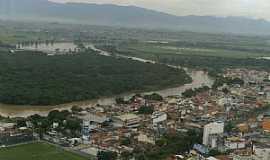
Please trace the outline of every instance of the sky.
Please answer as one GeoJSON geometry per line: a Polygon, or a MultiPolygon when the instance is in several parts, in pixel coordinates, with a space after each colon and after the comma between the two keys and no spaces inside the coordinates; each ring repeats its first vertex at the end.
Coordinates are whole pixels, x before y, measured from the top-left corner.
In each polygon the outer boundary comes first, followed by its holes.
{"type": "Polygon", "coordinates": [[[128,5],[132,5],[136,6],[155,10],[165,12],[171,14],[182,16],[187,15],[200,15],[223,16],[242,16],[254,18],[261,18],[270,20],[270,0],[49,0],[56,2],[83,2],[90,3],[107,4],[128,5]]]}

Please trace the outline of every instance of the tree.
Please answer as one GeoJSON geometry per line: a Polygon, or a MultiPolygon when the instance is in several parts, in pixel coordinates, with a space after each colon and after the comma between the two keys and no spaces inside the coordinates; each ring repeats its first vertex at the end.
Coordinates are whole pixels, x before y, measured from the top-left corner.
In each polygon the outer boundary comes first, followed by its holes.
{"type": "Polygon", "coordinates": [[[74,137],[80,136],[80,134],[79,134],[81,130],[81,120],[80,120],[76,118],[71,118],[73,119],[67,119],[65,127],[65,130],[66,128],[69,132],[69,136],[74,137]]]}
{"type": "Polygon", "coordinates": [[[131,142],[129,138],[125,138],[121,140],[121,145],[126,145],[126,146],[130,144],[131,144],[131,142]]]}
{"type": "Polygon", "coordinates": [[[191,89],[189,89],[182,93],[183,96],[187,98],[191,98],[191,97],[195,96],[195,92],[191,89]]]}
{"type": "Polygon", "coordinates": [[[97,155],[97,159],[100,160],[116,160],[117,158],[117,153],[116,152],[108,151],[99,151],[97,155]]]}
{"type": "Polygon", "coordinates": [[[168,133],[162,136],[160,140],[157,141],[157,145],[146,148],[146,152],[143,152],[143,149],[139,149],[140,152],[134,152],[136,159],[140,159],[136,157],[140,157],[142,153],[146,153],[145,154],[142,158],[151,160],[164,159],[165,159],[174,154],[183,154],[190,150],[192,146],[196,143],[200,143],[202,138],[202,134],[203,133],[198,130],[190,130],[186,133],[168,133]]]}
{"type": "Polygon", "coordinates": [[[222,91],[224,94],[228,94],[230,92],[227,88],[223,88],[222,91]]]}
{"type": "Polygon", "coordinates": [[[168,142],[167,141],[165,138],[162,138],[158,140],[157,139],[156,144],[157,146],[161,147],[165,145],[167,145],[168,142]]]}
{"type": "Polygon", "coordinates": [[[234,128],[235,127],[233,123],[233,122],[230,121],[226,123],[224,128],[225,132],[226,132],[230,133],[234,128]]]}
{"type": "Polygon", "coordinates": [[[160,95],[156,93],[154,93],[150,95],[145,95],[144,98],[148,100],[161,101],[163,100],[163,97],[160,95]]]}
{"type": "Polygon", "coordinates": [[[25,119],[20,119],[18,120],[17,121],[17,127],[25,127],[26,126],[26,122],[25,119]]]}
{"type": "Polygon", "coordinates": [[[198,143],[201,144],[202,142],[203,136],[203,132],[199,130],[191,129],[189,131],[188,129],[187,136],[188,134],[187,138],[190,144],[189,146],[191,150],[191,148],[192,148],[194,144],[198,143]]]}
{"type": "Polygon", "coordinates": [[[62,111],[54,110],[50,112],[49,111],[48,117],[49,121],[54,122],[52,121],[61,122],[66,119],[67,119],[70,114],[71,116],[71,113],[69,111],[65,110],[62,111]]]}
{"type": "Polygon", "coordinates": [[[217,149],[213,149],[209,151],[209,156],[216,156],[221,154],[217,149]]]}
{"type": "Polygon", "coordinates": [[[138,113],[141,114],[152,114],[154,111],[154,107],[152,106],[141,106],[139,109],[138,113]]]}
{"type": "Polygon", "coordinates": [[[121,153],[121,160],[130,160],[133,156],[133,154],[131,152],[125,151],[121,153]]]}
{"type": "Polygon", "coordinates": [[[78,113],[82,111],[83,109],[77,106],[72,106],[71,111],[74,113],[78,113]]]}
{"type": "MultiPolygon", "coordinates": [[[[0,52],[0,76],[6,78],[0,78],[0,102],[8,104],[47,105],[55,105],[68,102],[88,100],[94,99],[106,96],[118,95],[122,93],[141,90],[140,91],[165,87],[172,85],[180,85],[191,82],[191,79],[184,70],[172,69],[166,66],[157,64],[150,64],[142,63],[127,59],[120,59],[92,54],[95,51],[87,50],[72,56],[66,55],[50,57],[41,52],[31,51],[23,51],[18,54],[7,54],[8,51],[0,52]],[[57,60],[57,66],[53,65],[57,60]],[[7,58],[10,63],[6,63],[7,58]],[[106,88],[105,90],[101,90],[100,88],[106,88]],[[28,78],[30,74],[32,78],[28,78]]],[[[116,102],[120,103],[125,103],[126,102],[121,100],[116,102]]]]}
{"type": "Polygon", "coordinates": [[[126,104],[127,102],[123,99],[125,98],[120,97],[118,98],[115,99],[115,100],[117,104],[126,104]]]}
{"type": "Polygon", "coordinates": [[[33,123],[34,127],[38,126],[38,124],[44,117],[41,116],[37,114],[30,116],[28,119],[33,123]]]}

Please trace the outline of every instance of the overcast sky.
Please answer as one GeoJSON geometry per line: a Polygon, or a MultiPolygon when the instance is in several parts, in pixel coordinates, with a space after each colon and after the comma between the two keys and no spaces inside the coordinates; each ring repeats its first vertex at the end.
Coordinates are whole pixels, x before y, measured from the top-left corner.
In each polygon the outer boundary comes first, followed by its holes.
{"type": "Polygon", "coordinates": [[[50,1],[63,2],[84,2],[104,4],[133,5],[146,8],[152,9],[177,15],[203,15],[226,16],[244,16],[256,18],[264,18],[270,20],[270,0],[52,0],[50,1]]]}

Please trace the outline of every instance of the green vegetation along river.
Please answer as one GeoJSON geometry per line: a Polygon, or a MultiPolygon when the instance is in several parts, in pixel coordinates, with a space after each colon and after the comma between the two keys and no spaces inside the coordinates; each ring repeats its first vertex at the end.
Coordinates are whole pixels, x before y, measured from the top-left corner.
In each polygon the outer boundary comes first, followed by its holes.
{"type": "MultiPolygon", "coordinates": [[[[27,105],[14,105],[0,104],[0,111],[1,115],[5,116],[16,117],[26,117],[30,115],[37,114],[44,115],[48,114],[51,110],[57,109],[61,110],[62,109],[70,109],[72,106],[77,105],[86,108],[90,106],[93,106],[97,104],[106,105],[110,105],[115,103],[115,98],[121,96],[121,97],[125,97],[127,98],[132,96],[136,93],[125,93],[127,94],[123,94],[115,96],[96,99],[92,100],[69,103],[58,105],[43,106],[27,105]]],[[[188,70],[188,74],[192,77],[193,81],[192,83],[175,87],[171,88],[164,89],[156,91],[152,91],[160,94],[163,96],[179,95],[186,90],[192,88],[196,88],[205,85],[211,86],[213,84],[213,80],[210,78],[206,72],[202,71],[188,70]]],[[[150,92],[146,92],[148,93],[143,93],[145,94],[152,93],[150,92]]]]}
{"type": "MultiPolygon", "coordinates": [[[[87,98],[93,100],[74,100],[77,102],[67,103],[57,103],[62,105],[50,104],[46,104],[42,105],[38,104],[24,105],[14,105],[0,104],[0,114],[6,116],[19,116],[24,117],[33,114],[40,114],[45,115],[50,111],[54,109],[66,109],[71,108],[74,104],[82,107],[86,107],[97,104],[108,105],[113,104],[115,98],[120,96],[127,97],[134,95],[135,94],[128,91],[120,91],[127,94],[114,94],[110,96],[106,95],[106,94],[100,97],[107,97],[105,98],[87,98]]],[[[167,88],[171,86],[176,86],[176,87],[154,91],[162,95],[162,96],[179,95],[187,89],[191,88],[195,88],[199,87],[203,85],[212,85],[213,81],[208,75],[208,74],[202,71],[197,71],[191,70],[187,71],[193,82],[188,84],[185,83],[189,82],[182,78],[184,74],[177,76],[173,75],[176,74],[170,70],[165,69],[165,67],[157,68],[161,73],[164,69],[164,75],[159,73],[158,76],[166,76],[169,81],[164,81],[163,85],[156,84],[157,87],[152,87],[145,90],[157,90],[153,88],[167,88]]],[[[155,62],[142,59],[134,57],[128,57],[119,55],[119,59],[128,59],[126,60],[118,61],[118,63],[125,63],[125,61],[128,61],[128,64],[135,64],[137,68],[141,66],[142,68],[152,66],[159,66],[157,65],[152,65],[147,63],[155,63],[155,62]]],[[[44,61],[44,57],[41,59],[35,59],[39,61],[39,62],[35,64],[46,63],[41,67],[45,67],[47,65],[52,65],[51,71],[53,72],[54,69],[61,69],[61,67],[49,61],[44,61]]],[[[110,54],[101,50],[96,49],[93,44],[88,45],[91,49],[95,51],[99,51],[99,54],[107,56],[110,56],[110,54]]],[[[99,59],[99,57],[92,56],[90,57],[82,57],[85,58],[93,58],[89,60],[94,62],[95,64],[98,59],[104,61],[104,59],[99,59]]],[[[8,65],[11,63],[14,57],[4,56],[8,65]]],[[[43,51],[44,47],[38,48],[37,46],[34,51],[43,51]]],[[[110,60],[113,58],[106,59],[104,56],[106,62],[114,63],[115,62],[110,60]]],[[[62,42],[60,46],[69,46],[74,47],[74,45],[64,44],[62,42]]],[[[173,66],[169,65],[168,68],[178,69],[178,66],[173,66]]],[[[158,81],[159,77],[152,76],[151,79],[158,81]]],[[[27,66],[22,65],[22,70],[25,69],[27,70],[27,66]]],[[[21,64],[25,59],[23,58],[19,58],[21,64]]],[[[150,71],[146,71],[144,76],[147,76],[150,71]]],[[[58,63],[61,63],[62,59],[57,59],[58,63]]],[[[144,69],[142,69],[140,74],[144,74],[144,69]]],[[[57,44],[54,44],[53,48],[57,48],[57,44]]],[[[14,67],[12,71],[17,71],[14,67]]],[[[83,59],[79,59],[80,61],[84,62],[83,59]]],[[[151,71],[155,69],[150,67],[151,71]]],[[[28,58],[33,58],[32,61],[36,58],[30,57],[28,58]]],[[[34,97],[32,96],[28,96],[29,98],[34,97]]],[[[182,68],[178,70],[181,72],[182,68]]],[[[48,71],[47,74],[51,74],[48,71]]],[[[17,100],[21,100],[18,97],[17,100]]],[[[34,101],[39,98],[35,98],[34,101]]],[[[20,83],[20,80],[17,81],[20,83]]],[[[52,59],[52,57],[48,59],[52,59]]],[[[60,74],[62,73],[56,72],[60,74]]],[[[29,62],[25,63],[28,64],[29,62]]],[[[144,90],[143,88],[140,89],[144,90]]],[[[50,47],[50,45],[47,46],[50,47]]],[[[65,58],[66,57],[60,57],[65,58]]]]}

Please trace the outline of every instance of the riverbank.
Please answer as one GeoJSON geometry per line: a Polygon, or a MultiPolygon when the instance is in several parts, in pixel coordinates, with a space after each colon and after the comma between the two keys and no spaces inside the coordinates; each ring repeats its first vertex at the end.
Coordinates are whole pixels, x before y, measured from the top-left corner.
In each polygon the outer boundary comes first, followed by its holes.
{"type": "MultiPolygon", "coordinates": [[[[192,83],[187,84],[183,85],[175,85],[175,87],[169,87],[158,90],[143,92],[126,93],[109,97],[105,97],[97,99],[88,100],[62,104],[58,105],[49,105],[45,106],[35,105],[12,105],[0,104],[0,115],[4,116],[15,117],[26,117],[35,114],[46,115],[52,110],[59,109],[57,110],[69,109],[73,106],[79,106],[85,108],[99,104],[102,105],[111,105],[115,103],[115,98],[120,97],[124,97],[129,98],[133,96],[134,94],[138,93],[145,94],[149,94],[154,92],[159,94],[165,97],[170,96],[177,95],[181,95],[185,90],[193,88],[197,88],[205,85],[208,86],[212,86],[213,80],[209,77],[207,73],[203,71],[198,71],[186,69],[185,70],[192,79],[192,83]]],[[[97,48],[92,44],[87,44],[87,48],[88,47],[95,51],[98,51],[100,55],[107,56],[111,56],[111,54],[105,51],[101,50],[97,48]]],[[[131,57],[120,55],[117,56],[124,59],[130,59],[134,61],[138,61],[144,63],[149,62],[149,60],[133,57],[131,57]]],[[[166,67],[175,68],[182,68],[178,66],[168,65],[166,67]]],[[[69,48],[69,43],[63,45],[69,48]]],[[[55,45],[58,45],[54,43],[54,48],[58,48],[55,45]]],[[[44,49],[42,46],[41,51],[44,49]]],[[[151,61],[150,63],[156,63],[151,61]]],[[[61,47],[63,44],[61,42],[61,47]]],[[[37,49],[39,48],[34,48],[37,49]]]]}
{"type": "MultiPolygon", "coordinates": [[[[34,114],[45,115],[46,115],[52,110],[58,109],[59,110],[70,109],[73,105],[79,106],[83,108],[86,108],[90,106],[94,106],[98,104],[103,105],[111,105],[115,103],[115,98],[118,97],[123,97],[127,98],[132,97],[132,96],[137,93],[124,93],[126,94],[117,95],[110,97],[101,98],[92,100],[82,101],[57,105],[46,106],[24,105],[12,105],[0,104],[0,114],[3,116],[8,117],[6,116],[13,117],[26,117],[34,114]]],[[[212,85],[214,81],[209,77],[207,73],[203,71],[196,71],[192,70],[187,73],[192,77],[193,81],[193,82],[189,84],[179,86],[155,91],[145,92],[140,93],[143,94],[149,94],[154,92],[159,94],[165,97],[175,95],[180,95],[186,90],[192,88],[197,88],[203,85],[211,86],[212,85]]]]}

